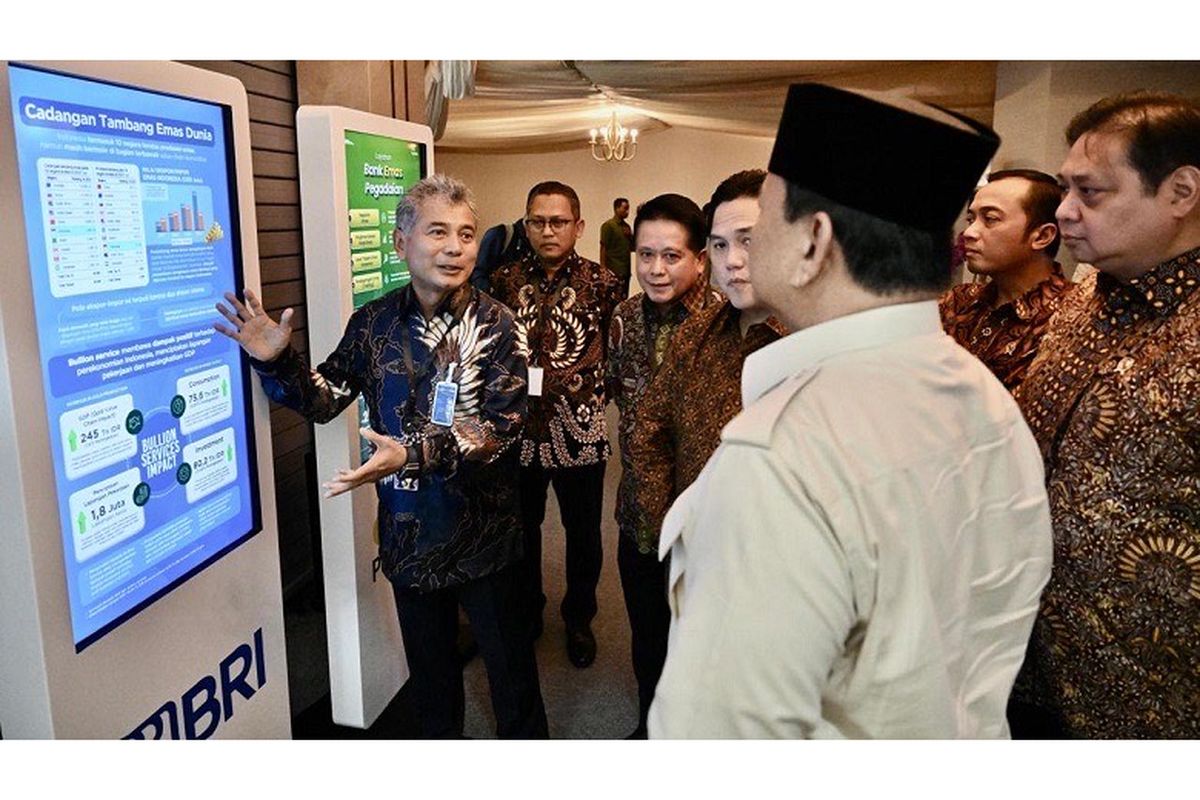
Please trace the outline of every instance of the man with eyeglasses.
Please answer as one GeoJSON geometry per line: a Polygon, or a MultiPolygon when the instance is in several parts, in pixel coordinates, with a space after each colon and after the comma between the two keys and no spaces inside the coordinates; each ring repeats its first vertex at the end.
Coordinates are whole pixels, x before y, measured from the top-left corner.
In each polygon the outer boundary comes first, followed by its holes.
{"type": "Polygon", "coordinates": [[[531,631],[535,638],[541,633],[544,598],[541,574],[541,525],[544,519],[548,488],[553,485],[566,535],[566,592],[560,609],[565,623],[568,656],[574,667],[585,668],[594,661],[597,646],[589,624],[597,612],[596,592],[602,561],[600,521],[605,467],[611,452],[606,430],[604,380],[606,335],[613,310],[621,298],[618,279],[611,271],[579,255],[574,248],[584,229],[578,195],[573,188],[555,180],[536,184],[527,195],[525,228],[534,251],[498,270],[491,279],[495,297],[515,311],[518,341],[529,362],[529,417],[521,436],[520,485],[525,549],[523,587],[527,594],[531,631]]]}

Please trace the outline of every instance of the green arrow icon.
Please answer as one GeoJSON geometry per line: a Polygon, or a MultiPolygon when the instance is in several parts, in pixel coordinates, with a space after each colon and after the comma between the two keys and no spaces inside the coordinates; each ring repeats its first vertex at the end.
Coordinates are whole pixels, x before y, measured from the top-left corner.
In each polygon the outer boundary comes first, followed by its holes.
{"type": "Polygon", "coordinates": [[[77,520],[80,534],[85,533],[86,529],[86,518],[85,513],[81,511],[78,516],[77,520]]]}
{"type": "Polygon", "coordinates": [[[76,452],[78,444],[78,439],[76,431],[73,429],[71,429],[68,436],[69,447],[71,452],[76,452]]]}
{"type": "Polygon", "coordinates": [[[233,461],[233,450],[231,445],[227,445],[226,453],[226,457],[227,461],[233,461]]]}
{"type": "Polygon", "coordinates": [[[228,384],[227,380],[223,379],[221,386],[222,396],[228,396],[228,384]]]}

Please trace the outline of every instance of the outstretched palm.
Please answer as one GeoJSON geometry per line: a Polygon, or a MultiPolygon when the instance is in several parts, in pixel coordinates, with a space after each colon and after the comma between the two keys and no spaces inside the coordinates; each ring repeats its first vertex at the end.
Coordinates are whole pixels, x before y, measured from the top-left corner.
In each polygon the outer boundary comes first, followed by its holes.
{"type": "Polygon", "coordinates": [[[284,352],[288,345],[292,331],[291,321],[293,313],[292,308],[284,309],[278,324],[266,313],[259,298],[248,288],[244,294],[246,303],[241,303],[233,293],[227,291],[223,296],[233,306],[232,310],[222,303],[216,303],[216,310],[233,325],[232,329],[220,323],[214,323],[214,329],[234,340],[250,355],[260,361],[272,361],[284,352]]]}

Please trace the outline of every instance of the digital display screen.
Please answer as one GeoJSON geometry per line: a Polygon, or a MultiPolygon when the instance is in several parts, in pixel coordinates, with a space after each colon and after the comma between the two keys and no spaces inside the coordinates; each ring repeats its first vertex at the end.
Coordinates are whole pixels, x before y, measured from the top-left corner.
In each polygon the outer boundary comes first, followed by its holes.
{"type": "Polygon", "coordinates": [[[215,304],[224,291],[242,292],[243,283],[230,108],[223,105],[10,64],[9,79],[44,392],[74,638],[79,651],[261,529],[248,364],[236,343],[214,332],[215,304]]]}
{"type": "MultiPolygon", "coordinates": [[[[404,195],[426,175],[426,145],[387,136],[346,130],[344,134],[347,188],[348,228],[353,309],[358,308],[408,283],[410,278],[406,262],[396,254],[393,242],[397,205],[404,195]]],[[[360,426],[370,427],[369,413],[364,399],[360,397],[358,403],[360,426]]],[[[363,462],[369,459],[375,448],[365,439],[360,439],[360,455],[363,462]]]]}
{"type": "Polygon", "coordinates": [[[348,203],[348,233],[350,245],[354,309],[409,282],[408,264],[395,253],[392,236],[395,225],[395,208],[405,193],[425,176],[425,145],[395,138],[346,130],[345,135],[345,156],[348,203]]]}

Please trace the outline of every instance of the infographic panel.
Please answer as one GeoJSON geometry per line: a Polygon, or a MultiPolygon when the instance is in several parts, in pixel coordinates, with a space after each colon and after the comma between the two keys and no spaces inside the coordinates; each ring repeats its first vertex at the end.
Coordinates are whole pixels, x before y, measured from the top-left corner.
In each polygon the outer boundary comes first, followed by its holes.
{"type": "MultiPolygon", "coordinates": [[[[409,282],[408,264],[395,252],[392,235],[395,225],[397,203],[425,175],[425,145],[392,137],[345,130],[345,160],[348,203],[348,229],[353,306],[354,310],[409,282]]],[[[358,404],[360,426],[369,427],[369,417],[365,401],[360,397],[358,404]]],[[[366,462],[375,448],[363,438],[360,442],[360,457],[366,462]]]]}
{"type": "Polygon", "coordinates": [[[241,290],[241,263],[235,232],[236,197],[225,106],[11,64],[9,73],[37,328],[75,644],[82,648],[259,529],[260,522],[248,378],[237,344],[213,332],[214,305],[224,290],[241,290]]]}

